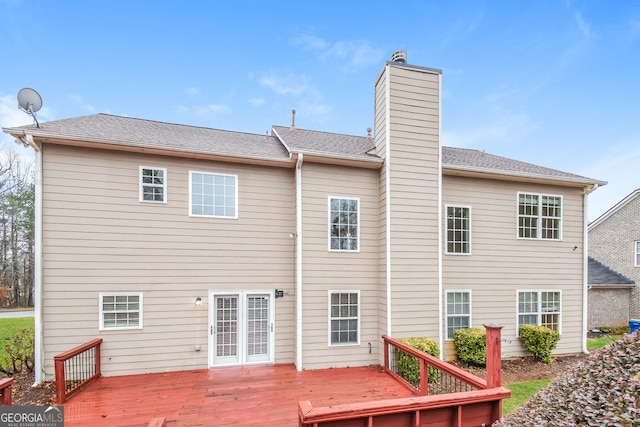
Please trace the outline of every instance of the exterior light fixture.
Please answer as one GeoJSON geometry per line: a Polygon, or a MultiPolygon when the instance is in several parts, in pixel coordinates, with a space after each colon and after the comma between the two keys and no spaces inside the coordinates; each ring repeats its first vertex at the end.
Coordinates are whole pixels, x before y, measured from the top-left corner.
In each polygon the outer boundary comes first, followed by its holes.
{"type": "Polygon", "coordinates": [[[197,297],[195,301],[195,304],[198,306],[202,305],[202,299],[201,297],[197,297]]]}

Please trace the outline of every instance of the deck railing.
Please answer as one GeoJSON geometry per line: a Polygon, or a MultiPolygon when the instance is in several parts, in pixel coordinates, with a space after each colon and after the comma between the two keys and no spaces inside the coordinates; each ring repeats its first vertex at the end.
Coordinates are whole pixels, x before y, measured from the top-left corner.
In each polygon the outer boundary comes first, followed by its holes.
{"type": "Polygon", "coordinates": [[[501,351],[500,326],[485,325],[487,332],[487,379],[481,379],[456,367],[389,337],[383,335],[385,355],[385,371],[414,391],[419,397],[387,400],[314,408],[310,402],[299,402],[299,427],[323,427],[370,426],[375,425],[396,427],[426,425],[427,419],[429,427],[456,427],[490,425],[501,417],[503,399],[510,397],[511,391],[501,386],[501,351]],[[399,375],[398,360],[401,355],[415,359],[414,363],[419,363],[420,377],[407,380],[399,375]]]}
{"type": "Polygon", "coordinates": [[[486,389],[487,385],[486,381],[426,353],[416,349],[398,340],[383,335],[384,347],[384,370],[417,394],[423,396],[453,393],[486,389]],[[419,377],[416,370],[419,366],[419,377]]]}
{"type": "Polygon", "coordinates": [[[61,405],[71,396],[101,375],[100,364],[100,346],[103,340],[100,338],[88,342],[58,355],[54,357],[55,366],[56,388],[57,405],[61,405]]]}
{"type": "Polygon", "coordinates": [[[0,406],[12,406],[12,386],[14,382],[14,378],[8,378],[0,380],[0,406]]]}

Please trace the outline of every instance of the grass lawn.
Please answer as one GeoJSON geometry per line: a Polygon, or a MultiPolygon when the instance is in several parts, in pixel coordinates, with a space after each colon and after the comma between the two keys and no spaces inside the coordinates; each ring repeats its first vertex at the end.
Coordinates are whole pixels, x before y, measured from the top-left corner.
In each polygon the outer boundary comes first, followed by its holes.
{"type": "MultiPolygon", "coordinates": [[[[34,329],[34,317],[19,317],[17,318],[8,318],[0,319],[0,355],[3,355],[4,351],[5,341],[9,338],[16,335],[20,329],[28,329],[33,335],[34,329]]],[[[2,362],[0,359],[0,363],[2,362]]]]}
{"type": "Polygon", "coordinates": [[[512,391],[512,396],[508,399],[503,400],[503,416],[515,410],[541,389],[545,388],[551,381],[551,379],[547,379],[541,380],[513,383],[505,387],[512,391]]]}
{"type": "Polygon", "coordinates": [[[613,335],[609,336],[604,336],[596,338],[587,338],[587,347],[588,351],[600,349],[611,343],[620,339],[622,337],[619,335],[613,335]]]}

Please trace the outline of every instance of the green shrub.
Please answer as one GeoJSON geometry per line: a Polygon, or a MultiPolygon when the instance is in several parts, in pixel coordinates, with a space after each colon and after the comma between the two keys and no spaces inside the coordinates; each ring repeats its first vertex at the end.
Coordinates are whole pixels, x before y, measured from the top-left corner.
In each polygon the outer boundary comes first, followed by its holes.
{"type": "Polygon", "coordinates": [[[602,349],[591,352],[585,360],[573,366],[567,371],[553,380],[549,386],[532,397],[515,411],[494,423],[492,427],[550,426],[559,427],[582,426],[640,426],[640,333],[625,335],[619,340],[602,349]]]}
{"type": "Polygon", "coordinates": [[[531,352],[536,359],[546,363],[551,363],[553,360],[551,353],[555,348],[560,338],[560,336],[558,332],[544,326],[522,325],[519,330],[520,334],[520,340],[524,347],[531,352]]]}
{"type": "Polygon", "coordinates": [[[454,334],[454,340],[456,355],[459,360],[465,363],[478,366],[486,366],[486,330],[479,328],[457,329],[454,334]]]}
{"type": "MultiPolygon", "coordinates": [[[[414,386],[419,388],[420,382],[420,365],[418,359],[399,350],[396,354],[398,362],[398,374],[414,386]]],[[[439,357],[440,350],[437,344],[433,339],[425,337],[414,337],[398,340],[412,347],[431,355],[435,357],[439,357]]],[[[429,367],[428,379],[430,383],[439,381],[439,371],[433,367],[429,367]]]]}
{"type": "Polygon", "coordinates": [[[34,338],[33,331],[28,329],[20,329],[12,336],[5,339],[2,350],[0,362],[0,371],[8,375],[12,375],[21,371],[24,366],[30,371],[33,371],[34,343],[34,338]]]}

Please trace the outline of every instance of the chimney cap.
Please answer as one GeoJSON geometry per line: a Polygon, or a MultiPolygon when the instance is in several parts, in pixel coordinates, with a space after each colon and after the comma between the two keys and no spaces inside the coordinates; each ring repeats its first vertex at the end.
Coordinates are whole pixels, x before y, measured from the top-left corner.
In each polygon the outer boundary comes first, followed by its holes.
{"type": "Polygon", "coordinates": [[[391,58],[392,62],[405,63],[407,63],[407,52],[404,50],[397,50],[392,54],[391,58]]]}

